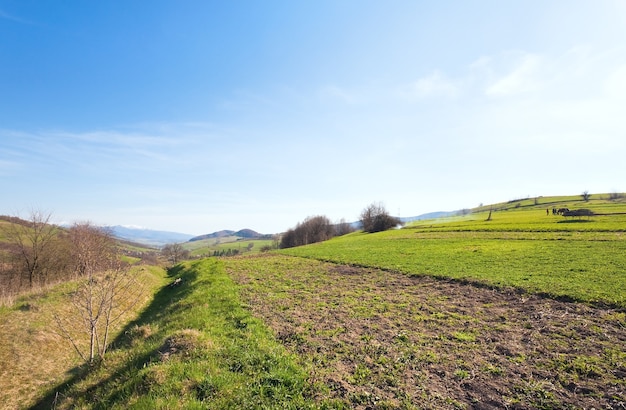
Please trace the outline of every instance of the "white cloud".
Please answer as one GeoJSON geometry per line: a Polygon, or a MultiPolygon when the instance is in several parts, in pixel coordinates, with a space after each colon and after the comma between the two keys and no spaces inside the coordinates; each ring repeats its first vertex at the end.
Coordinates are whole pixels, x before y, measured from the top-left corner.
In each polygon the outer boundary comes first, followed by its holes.
{"type": "Polygon", "coordinates": [[[535,91],[541,87],[540,71],[542,67],[542,58],[538,55],[527,53],[523,53],[518,56],[513,56],[514,62],[514,66],[510,71],[496,79],[486,88],[486,95],[495,97],[515,95],[535,91]]]}
{"type": "Polygon", "coordinates": [[[435,70],[430,76],[420,78],[411,85],[411,91],[416,95],[420,97],[453,97],[457,96],[459,89],[457,85],[439,71],[435,70]]]}

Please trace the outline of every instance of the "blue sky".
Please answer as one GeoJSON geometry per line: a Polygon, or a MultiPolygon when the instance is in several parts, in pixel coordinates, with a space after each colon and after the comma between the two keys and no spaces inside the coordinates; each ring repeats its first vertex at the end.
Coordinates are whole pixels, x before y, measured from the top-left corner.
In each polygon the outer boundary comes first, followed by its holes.
{"type": "Polygon", "coordinates": [[[219,230],[250,228],[266,234],[283,231],[310,215],[353,221],[371,202],[382,202],[391,213],[410,216],[433,211],[450,210],[530,196],[626,191],[626,1],[327,1],[51,1],[0,0],[0,214],[27,215],[32,208],[50,211],[57,222],[88,221],[99,224],[120,224],[197,234],[219,230]]]}

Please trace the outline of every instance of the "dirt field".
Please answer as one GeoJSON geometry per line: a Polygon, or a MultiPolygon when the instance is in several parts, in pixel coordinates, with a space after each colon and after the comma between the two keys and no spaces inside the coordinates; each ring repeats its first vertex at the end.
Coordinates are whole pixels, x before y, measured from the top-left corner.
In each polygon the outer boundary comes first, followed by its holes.
{"type": "Polygon", "coordinates": [[[229,272],[243,287],[242,296],[257,317],[261,317],[287,347],[309,368],[311,380],[316,387],[312,394],[345,403],[346,407],[360,409],[399,408],[546,409],[551,408],[626,409],[626,313],[614,310],[591,307],[583,304],[557,301],[512,291],[504,291],[423,277],[412,277],[384,271],[343,266],[283,256],[232,259],[227,265],[229,272]]]}

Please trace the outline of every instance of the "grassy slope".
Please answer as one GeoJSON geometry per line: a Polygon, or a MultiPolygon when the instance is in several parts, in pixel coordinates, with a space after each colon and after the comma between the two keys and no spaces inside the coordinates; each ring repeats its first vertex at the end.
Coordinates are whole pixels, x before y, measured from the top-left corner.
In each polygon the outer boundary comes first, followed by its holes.
{"type": "MultiPolygon", "coordinates": [[[[566,219],[560,216],[546,215],[546,205],[529,200],[529,205],[508,209],[492,213],[492,219],[487,222],[488,212],[482,212],[444,220],[422,221],[408,228],[374,234],[355,233],[323,243],[280,251],[286,254],[354,265],[376,267],[416,275],[425,275],[474,281],[497,286],[511,286],[538,293],[590,302],[597,302],[626,307],[626,215],[600,216],[587,219],[566,219]]],[[[586,207],[601,213],[625,212],[625,203],[567,201],[560,201],[550,198],[550,203],[563,204],[573,209],[586,207]]]]}
{"type": "MultiPolygon", "coordinates": [[[[183,281],[177,287],[164,287],[156,294],[152,303],[116,343],[117,348],[111,351],[106,364],[72,380],[63,391],[56,408],[120,408],[160,409],[183,408],[187,409],[224,408],[311,408],[311,402],[304,397],[306,374],[294,364],[294,360],[272,336],[264,325],[241,306],[237,288],[225,272],[221,262],[210,259],[179,266],[170,272],[183,281]]],[[[54,398],[54,390],[40,402],[38,408],[49,408],[54,398]]]]}
{"type": "MultiPolygon", "coordinates": [[[[42,392],[68,379],[79,370],[80,360],[68,341],[61,336],[53,318],[54,313],[67,318],[72,312],[68,300],[68,295],[73,289],[74,283],[64,283],[53,287],[16,298],[12,306],[0,308],[0,342],[3,346],[0,350],[0,406],[9,409],[19,408],[30,405],[42,392]]],[[[125,320],[131,320],[152,295],[156,287],[160,286],[163,277],[162,270],[154,267],[137,267],[134,271],[146,289],[144,304],[140,303],[135,311],[127,313],[125,320]]],[[[119,327],[113,329],[116,334],[121,331],[122,321],[119,327]]],[[[86,339],[77,341],[82,347],[86,343],[86,339]]]]}

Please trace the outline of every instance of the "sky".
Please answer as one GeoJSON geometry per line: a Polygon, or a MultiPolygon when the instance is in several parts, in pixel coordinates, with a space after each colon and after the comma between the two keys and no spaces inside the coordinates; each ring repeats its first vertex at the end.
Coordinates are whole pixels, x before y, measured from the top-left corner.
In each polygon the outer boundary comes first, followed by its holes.
{"type": "Polygon", "coordinates": [[[332,221],[355,221],[369,203],[382,203],[391,214],[406,217],[437,211],[448,211],[528,197],[626,192],[626,0],[573,0],[379,1],[365,0],[265,1],[153,0],[69,1],[0,0],[0,214],[27,217],[32,210],[50,212],[57,223],[89,222],[105,225],[127,225],[199,235],[225,229],[252,229],[262,233],[284,232],[309,216],[325,215],[332,221]]]}

